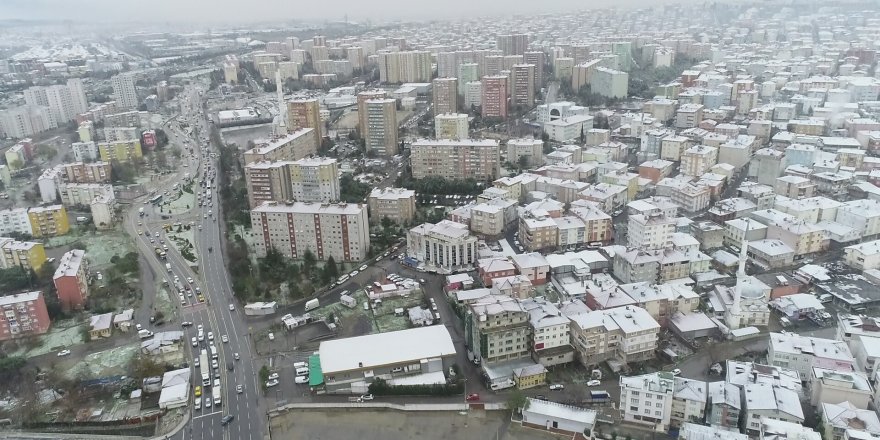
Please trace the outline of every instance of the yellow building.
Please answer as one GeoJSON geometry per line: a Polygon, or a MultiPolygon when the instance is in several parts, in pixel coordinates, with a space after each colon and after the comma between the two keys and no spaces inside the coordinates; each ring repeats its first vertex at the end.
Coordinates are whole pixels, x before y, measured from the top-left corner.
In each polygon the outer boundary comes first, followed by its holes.
{"type": "Polygon", "coordinates": [[[0,237],[0,268],[8,269],[14,267],[21,267],[26,270],[31,269],[38,271],[46,262],[47,258],[45,253],[44,244],[37,242],[28,242],[18,241],[11,238],[0,237]]]}
{"type": "Polygon", "coordinates": [[[115,160],[122,162],[129,162],[134,159],[138,159],[143,157],[141,145],[138,140],[125,140],[127,141],[104,142],[98,144],[99,153],[101,161],[108,162],[115,160]]]}
{"type": "Polygon", "coordinates": [[[514,380],[518,389],[526,389],[545,385],[547,369],[542,364],[536,364],[525,367],[513,370],[514,380]]]}
{"type": "Polygon", "coordinates": [[[40,237],[62,235],[69,233],[69,222],[67,212],[63,205],[50,205],[52,206],[29,208],[28,215],[31,225],[32,232],[33,237],[40,237]]]}

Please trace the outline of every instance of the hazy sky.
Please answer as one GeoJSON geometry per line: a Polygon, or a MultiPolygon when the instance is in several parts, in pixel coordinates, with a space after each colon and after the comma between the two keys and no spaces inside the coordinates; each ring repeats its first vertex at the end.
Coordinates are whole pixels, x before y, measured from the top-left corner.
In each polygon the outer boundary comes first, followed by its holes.
{"type": "MultiPolygon", "coordinates": [[[[38,19],[110,22],[129,21],[148,22],[241,22],[291,20],[297,19],[312,20],[341,20],[346,12],[352,22],[360,20],[454,18],[477,15],[509,15],[513,13],[553,12],[591,7],[608,7],[610,3],[593,0],[555,0],[548,2],[529,0],[299,0],[54,0],[0,0],[0,19],[38,19]]],[[[640,0],[617,0],[614,4],[642,2],[655,4],[660,2],[640,0]]]]}

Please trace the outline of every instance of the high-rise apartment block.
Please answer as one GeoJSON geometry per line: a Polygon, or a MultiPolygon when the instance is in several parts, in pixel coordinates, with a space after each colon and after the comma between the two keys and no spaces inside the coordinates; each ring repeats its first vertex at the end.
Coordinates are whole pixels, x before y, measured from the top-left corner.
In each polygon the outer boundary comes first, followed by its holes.
{"type": "Polygon", "coordinates": [[[471,82],[478,82],[480,78],[479,71],[479,65],[475,63],[465,63],[458,66],[457,76],[458,82],[459,94],[465,96],[467,93],[467,84],[471,82]]]}
{"type": "Polygon", "coordinates": [[[490,75],[482,78],[481,84],[482,90],[481,109],[481,113],[484,118],[497,118],[506,119],[508,114],[507,104],[508,98],[508,77],[500,75],[490,75]]]}
{"type": "Polygon", "coordinates": [[[442,177],[448,179],[468,179],[485,180],[497,178],[500,170],[499,147],[498,141],[487,139],[477,140],[473,139],[451,140],[423,140],[414,141],[411,147],[411,163],[413,177],[419,179],[432,176],[442,177]]]}
{"type": "Polygon", "coordinates": [[[64,254],[60,260],[59,265],[54,274],[53,279],[61,306],[64,311],[77,310],[84,307],[89,294],[89,289],[87,277],[88,269],[88,265],[85,256],[85,251],[74,249],[64,254]]]}
{"type": "Polygon", "coordinates": [[[309,99],[295,99],[287,102],[287,127],[291,132],[307,128],[313,129],[312,135],[315,137],[315,145],[320,146],[323,139],[323,124],[320,117],[320,106],[317,98],[309,99]]]}
{"type": "Polygon", "coordinates": [[[316,154],[318,146],[315,141],[314,129],[310,128],[304,128],[285,135],[268,140],[261,140],[257,141],[255,147],[244,152],[244,160],[245,164],[261,161],[298,160],[316,154]]]}
{"type": "MultiPolygon", "coordinates": [[[[76,104],[70,87],[63,85],[54,85],[45,87],[38,86],[27,88],[24,92],[26,104],[32,106],[43,106],[48,108],[56,122],[61,123],[65,123],[74,119],[80,113],[85,112],[76,111],[83,108],[82,105],[83,96],[77,97],[76,104]]],[[[81,86],[79,91],[82,92],[81,86]]]]}
{"type": "Polygon", "coordinates": [[[113,90],[113,94],[116,102],[117,108],[124,109],[136,109],[138,106],[138,98],[135,86],[135,78],[133,74],[127,73],[123,73],[113,76],[111,79],[111,83],[113,90]]]}
{"type": "Polygon", "coordinates": [[[130,162],[144,157],[139,139],[131,141],[125,141],[103,142],[97,144],[100,160],[106,162],[111,162],[115,161],[124,162],[130,162]]]}
{"type": "Polygon", "coordinates": [[[366,129],[362,134],[365,141],[366,151],[372,151],[379,155],[386,156],[396,155],[398,151],[398,128],[395,99],[372,99],[364,102],[366,129]]]}
{"type": "Polygon", "coordinates": [[[468,130],[469,126],[467,114],[455,113],[447,113],[435,115],[435,139],[450,139],[459,140],[468,138],[468,130]]]}
{"type": "Polygon", "coordinates": [[[464,105],[465,109],[469,110],[475,107],[481,106],[482,100],[482,83],[479,81],[473,81],[465,83],[464,94],[464,105]]]}
{"type": "Polygon", "coordinates": [[[523,59],[525,64],[531,64],[535,66],[535,82],[534,86],[535,90],[540,90],[543,81],[544,73],[544,67],[546,63],[546,57],[544,52],[540,51],[532,51],[523,53],[523,59]]]}
{"type": "Polygon", "coordinates": [[[0,317],[0,341],[42,334],[47,332],[51,323],[42,291],[29,292],[9,295],[0,297],[0,309],[2,313],[0,317]]]}
{"type": "Polygon", "coordinates": [[[340,199],[340,189],[337,160],[330,158],[305,158],[295,161],[256,162],[245,165],[245,178],[248,195],[249,205],[252,209],[267,201],[333,202],[340,199]]]}
{"type": "Polygon", "coordinates": [[[231,55],[227,55],[223,65],[224,78],[224,82],[230,84],[234,84],[238,82],[238,78],[239,64],[238,60],[235,56],[231,55]]]}
{"type": "Polygon", "coordinates": [[[79,115],[88,111],[88,100],[85,92],[85,88],[82,79],[78,78],[71,78],[67,80],[67,85],[71,98],[74,115],[79,115]]]}
{"type": "Polygon", "coordinates": [[[529,43],[529,34],[510,34],[508,35],[498,35],[496,38],[496,47],[502,51],[503,55],[523,55],[528,47],[529,43]]]}
{"type": "Polygon", "coordinates": [[[527,167],[537,167],[543,165],[543,141],[540,139],[534,139],[527,138],[523,139],[512,139],[507,142],[507,161],[517,166],[522,160],[527,167]]]}
{"type": "Polygon", "coordinates": [[[605,97],[614,98],[623,98],[627,96],[628,92],[628,73],[603,67],[597,67],[592,75],[591,82],[591,91],[605,97]]]}
{"type": "Polygon", "coordinates": [[[426,51],[405,51],[403,52],[384,52],[378,54],[378,60],[380,76],[380,82],[394,84],[408,82],[430,82],[433,71],[431,53],[426,51]]]}
{"type": "Polygon", "coordinates": [[[368,203],[371,223],[376,224],[380,224],[383,218],[387,218],[392,221],[400,225],[405,225],[411,222],[415,215],[415,191],[403,188],[374,188],[371,192],[368,198],[368,203]]]}
{"type": "Polygon", "coordinates": [[[514,105],[520,105],[529,109],[534,106],[535,100],[535,66],[531,64],[514,64],[511,71],[513,84],[513,92],[511,102],[514,105]]]}
{"type": "Polygon", "coordinates": [[[365,135],[367,123],[366,101],[374,99],[384,99],[389,97],[386,91],[379,89],[375,89],[373,90],[369,90],[363,91],[357,94],[358,129],[362,138],[365,138],[365,135]]]}
{"type": "Polygon", "coordinates": [[[459,107],[458,102],[458,82],[457,78],[437,78],[433,80],[432,95],[434,116],[446,113],[455,113],[459,107]]]}
{"type": "Polygon", "coordinates": [[[301,258],[307,249],[319,260],[325,260],[332,256],[336,262],[356,262],[364,260],[367,256],[370,245],[367,209],[366,205],[356,204],[328,204],[297,202],[284,203],[274,202],[265,202],[251,211],[255,249],[258,256],[263,257],[270,248],[274,248],[286,256],[292,258],[301,258]]]}

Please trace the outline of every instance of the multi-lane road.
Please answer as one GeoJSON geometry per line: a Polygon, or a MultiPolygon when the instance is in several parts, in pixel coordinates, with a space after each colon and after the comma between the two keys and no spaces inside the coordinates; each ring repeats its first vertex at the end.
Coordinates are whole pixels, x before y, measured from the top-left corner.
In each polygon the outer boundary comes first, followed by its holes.
{"type": "MultiPolygon", "coordinates": [[[[163,278],[171,292],[171,299],[177,306],[176,323],[191,322],[191,326],[183,328],[187,360],[192,369],[192,386],[201,385],[202,373],[208,371],[212,382],[219,376],[222,404],[205,407],[205,400],[211,396],[213,387],[203,387],[202,397],[195,397],[191,391],[187,408],[189,419],[184,426],[169,437],[177,439],[263,439],[266,432],[265,419],[259,379],[253,362],[254,352],[250,345],[242,308],[235,302],[223,257],[221,241],[221,210],[216,182],[216,161],[212,153],[216,150],[206,142],[209,125],[201,110],[202,91],[196,88],[187,88],[180,98],[181,116],[166,128],[170,143],[181,146],[183,154],[176,176],[155,189],[155,194],[163,194],[175,184],[184,185],[183,176],[188,172],[193,178],[193,192],[205,194],[211,188],[211,196],[203,196],[203,206],[193,206],[189,211],[173,215],[163,213],[147,200],[153,195],[145,197],[130,209],[125,216],[125,230],[136,237],[138,250],[144,255],[153,273],[163,278]],[[197,258],[195,265],[189,262],[170,244],[163,225],[179,223],[191,227],[197,258]],[[210,365],[193,366],[194,359],[213,342],[218,352],[218,369],[212,369],[210,365]],[[212,331],[215,341],[197,341],[197,346],[192,346],[191,339],[197,336],[197,326],[203,326],[205,334],[212,331]],[[165,260],[159,259],[153,250],[164,242],[169,245],[165,260]],[[191,129],[184,131],[177,122],[191,120],[191,129]],[[225,415],[235,415],[234,419],[224,426],[220,422],[225,415]],[[195,399],[200,401],[200,409],[195,409],[195,399]],[[139,215],[139,208],[144,208],[144,216],[139,215]],[[229,342],[221,342],[224,335],[229,342]],[[205,301],[199,299],[199,290],[205,301]],[[241,394],[237,390],[239,384],[242,388],[241,394]]],[[[176,317],[169,317],[165,319],[173,323],[176,317]]]]}

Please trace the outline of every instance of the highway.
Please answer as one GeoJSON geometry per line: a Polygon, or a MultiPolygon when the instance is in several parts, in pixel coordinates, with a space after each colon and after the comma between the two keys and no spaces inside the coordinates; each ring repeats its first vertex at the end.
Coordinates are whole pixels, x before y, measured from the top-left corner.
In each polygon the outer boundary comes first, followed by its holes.
{"type": "Polygon", "coordinates": [[[188,87],[180,98],[182,115],[178,120],[189,118],[197,128],[191,137],[174,122],[165,127],[170,143],[181,146],[186,167],[180,165],[175,176],[154,189],[156,194],[165,194],[175,183],[183,185],[184,174],[191,173],[194,193],[207,193],[202,183],[211,184],[211,195],[202,206],[192,206],[188,212],[164,217],[160,210],[148,201],[153,195],[143,196],[125,215],[125,230],[136,238],[138,249],[148,261],[153,272],[167,283],[166,288],[172,290],[171,300],[179,304],[177,317],[166,316],[167,326],[184,330],[185,357],[192,369],[192,388],[187,409],[190,413],[186,426],[167,438],[180,439],[263,439],[267,432],[265,415],[258,376],[253,363],[254,354],[250,345],[242,308],[235,303],[222,252],[219,197],[215,177],[217,162],[210,154],[216,150],[197,137],[200,133],[206,139],[209,128],[205,115],[201,114],[202,90],[188,87]],[[168,240],[163,225],[178,223],[191,226],[198,266],[192,267],[168,240]],[[211,383],[217,376],[221,384],[221,404],[208,407],[206,401],[213,387],[203,387],[202,397],[194,397],[193,388],[201,384],[203,371],[210,371],[211,383]],[[210,365],[194,366],[194,359],[213,342],[218,352],[218,369],[212,369],[210,365]],[[205,335],[212,331],[214,342],[208,341],[207,336],[193,348],[191,341],[198,333],[198,326],[203,326],[205,335]],[[160,260],[153,248],[162,246],[161,240],[168,244],[166,260],[160,260]],[[236,417],[224,427],[221,423],[221,418],[230,414],[236,417]],[[183,322],[192,322],[191,326],[177,327],[183,322]],[[200,401],[199,409],[195,409],[194,398],[200,401]],[[139,216],[139,207],[144,209],[144,217],[139,216]],[[242,393],[235,391],[238,385],[242,385],[242,393]],[[199,290],[204,297],[204,302],[199,299],[199,290]],[[224,343],[221,339],[224,335],[229,339],[224,343]]]}

